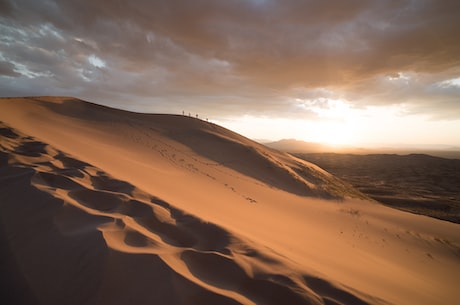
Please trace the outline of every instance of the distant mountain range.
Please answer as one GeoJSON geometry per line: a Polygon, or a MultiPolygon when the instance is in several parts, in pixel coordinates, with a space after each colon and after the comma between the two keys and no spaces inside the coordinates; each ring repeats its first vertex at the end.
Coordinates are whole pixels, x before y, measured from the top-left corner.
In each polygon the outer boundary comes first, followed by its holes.
{"type": "Polygon", "coordinates": [[[282,140],[272,142],[261,140],[259,142],[271,148],[292,153],[322,153],[329,152],[359,154],[398,154],[402,155],[415,153],[422,154],[426,154],[434,156],[452,159],[460,159],[460,147],[449,146],[447,145],[419,145],[397,144],[391,146],[373,147],[358,147],[342,145],[340,146],[335,146],[314,142],[310,142],[294,139],[280,139],[282,140]]]}

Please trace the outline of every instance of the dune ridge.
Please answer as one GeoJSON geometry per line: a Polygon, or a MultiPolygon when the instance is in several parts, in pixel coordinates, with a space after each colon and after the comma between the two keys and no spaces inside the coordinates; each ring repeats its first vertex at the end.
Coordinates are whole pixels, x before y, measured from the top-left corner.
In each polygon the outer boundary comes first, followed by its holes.
{"type": "Polygon", "coordinates": [[[32,97],[0,100],[0,120],[6,124],[2,131],[0,213],[4,244],[9,250],[5,261],[12,262],[7,269],[17,285],[10,285],[29,292],[26,297],[33,305],[36,299],[52,304],[68,303],[69,296],[73,296],[76,304],[119,304],[142,303],[146,300],[163,304],[434,304],[453,304],[460,297],[457,285],[460,272],[460,225],[390,209],[368,200],[348,185],[315,165],[265,147],[216,125],[185,116],[137,114],[96,105],[66,97],[32,97]],[[45,270],[39,266],[48,261],[45,270]]]}
{"type": "Polygon", "coordinates": [[[116,132],[135,145],[147,146],[171,162],[192,171],[203,171],[203,168],[197,170],[187,159],[191,155],[177,149],[175,144],[179,143],[192,152],[191,161],[205,163],[208,167],[202,174],[212,178],[214,174],[209,172],[210,167],[217,171],[221,167],[229,168],[248,177],[253,178],[261,183],[296,194],[330,198],[340,198],[346,196],[365,197],[342,181],[337,179],[317,166],[309,162],[278,151],[257,143],[231,131],[214,124],[188,116],[132,113],[85,102],[72,98],[54,98],[52,104],[45,98],[33,98],[33,105],[44,107],[53,113],[95,124],[107,131],[116,132]],[[172,145],[169,140],[176,141],[172,145]]]}

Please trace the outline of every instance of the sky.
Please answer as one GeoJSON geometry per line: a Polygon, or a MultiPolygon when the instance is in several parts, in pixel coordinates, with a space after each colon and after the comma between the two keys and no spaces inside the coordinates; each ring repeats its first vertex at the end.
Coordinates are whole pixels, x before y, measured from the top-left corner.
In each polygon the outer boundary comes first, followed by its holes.
{"type": "Polygon", "coordinates": [[[139,112],[196,114],[254,139],[278,140],[284,138],[294,138],[305,141],[362,146],[374,144],[386,145],[443,144],[460,147],[460,0],[400,0],[396,1],[366,0],[331,1],[317,0],[164,0],[124,0],[0,0],[0,96],[60,95],[72,96],[109,106],[139,112]]]}

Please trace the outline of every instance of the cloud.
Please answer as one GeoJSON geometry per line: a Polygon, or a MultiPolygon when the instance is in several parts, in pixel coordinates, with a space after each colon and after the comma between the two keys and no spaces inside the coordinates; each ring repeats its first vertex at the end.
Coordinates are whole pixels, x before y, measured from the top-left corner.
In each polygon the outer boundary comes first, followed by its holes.
{"type": "Polygon", "coordinates": [[[440,83],[460,76],[460,42],[458,38],[460,2],[454,0],[436,1],[394,1],[362,0],[341,1],[261,0],[136,1],[17,0],[1,0],[0,5],[1,56],[0,73],[6,95],[21,92],[32,94],[52,91],[56,94],[72,94],[98,102],[141,111],[179,111],[190,108],[222,116],[243,113],[254,115],[313,118],[314,113],[299,108],[296,99],[344,99],[354,107],[401,103],[410,104],[414,112],[430,112],[434,117],[447,118],[459,114],[458,90],[440,83]],[[19,76],[20,82],[6,79],[19,76]]]}
{"type": "Polygon", "coordinates": [[[15,65],[9,62],[4,61],[0,61],[0,75],[10,77],[17,77],[21,75],[21,74],[14,70],[16,69],[15,65]]]}

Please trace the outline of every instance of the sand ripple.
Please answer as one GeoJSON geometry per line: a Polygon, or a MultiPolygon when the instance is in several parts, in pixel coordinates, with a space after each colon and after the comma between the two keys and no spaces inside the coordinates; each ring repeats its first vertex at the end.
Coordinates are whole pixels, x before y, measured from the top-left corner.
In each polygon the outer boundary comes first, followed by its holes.
{"type": "Polygon", "coordinates": [[[13,185],[9,199],[3,195],[2,212],[12,211],[13,197],[22,189],[24,201],[18,202],[20,213],[12,216],[12,221],[27,219],[28,224],[6,224],[8,236],[16,236],[9,244],[15,257],[21,256],[22,266],[20,266],[31,295],[43,304],[57,304],[70,298],[66,304],[302,304],[368,304],[364,295],[311,275],[299,273],[288,263],[274,253],[225,229],[174,208],[171,204],[143,191],[124,181],[118,180],[98,168],[74,158],[46,144],[18,132],[6,126],[1,126],[0,131],[2,137],[0,159],[2,185],[13,185]],[[34,235],[24,233],[26,227],[35,230],[34,235]],[[41,202],[39,207],[33,206],[35,202],[41,202]],[[45,246],[49,249],[43,251],[38,249],[45,246]],[[50,255],[53,251],[60,255],[50,255]]]}

